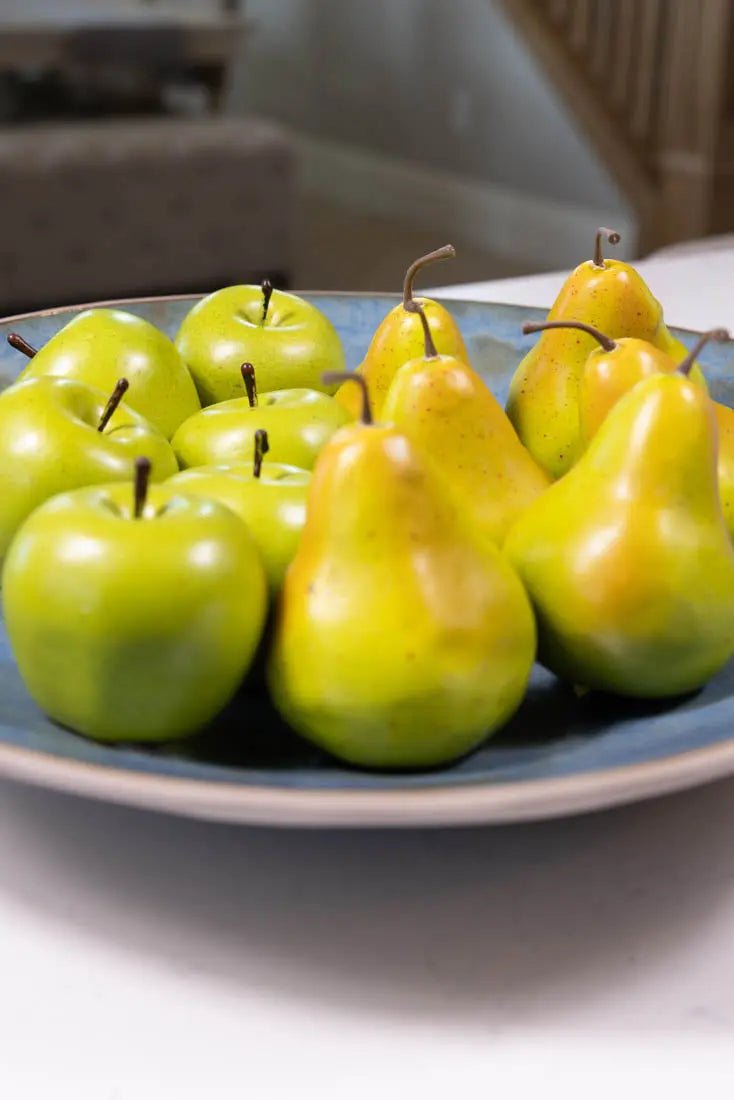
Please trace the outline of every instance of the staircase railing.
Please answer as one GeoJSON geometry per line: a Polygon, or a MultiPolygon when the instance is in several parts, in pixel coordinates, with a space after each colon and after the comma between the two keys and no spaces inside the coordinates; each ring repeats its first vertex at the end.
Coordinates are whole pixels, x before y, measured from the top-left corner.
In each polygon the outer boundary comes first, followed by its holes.
{"type": "Polygon", "coordinates": [[[734,227],[734,31],[733,0],[500,0],[504,8],[636,212],[639,220],[641,252],[674,241],[734,227]]]}

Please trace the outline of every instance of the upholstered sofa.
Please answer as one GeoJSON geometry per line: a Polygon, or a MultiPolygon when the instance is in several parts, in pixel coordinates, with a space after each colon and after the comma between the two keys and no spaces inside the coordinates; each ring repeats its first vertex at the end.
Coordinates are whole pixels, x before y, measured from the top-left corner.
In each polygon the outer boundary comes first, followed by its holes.
{"type": "Polygon", "coordinates": [[[205,290],[230,282],[270,276],[285,282],[291,263],[292,199],[294,164],[291,146],[282,130],[257,118],[212,118],[189,120],[153,117],[0,128],[0,312],[6,314],[21,309],[139,294],[205,290]]]}

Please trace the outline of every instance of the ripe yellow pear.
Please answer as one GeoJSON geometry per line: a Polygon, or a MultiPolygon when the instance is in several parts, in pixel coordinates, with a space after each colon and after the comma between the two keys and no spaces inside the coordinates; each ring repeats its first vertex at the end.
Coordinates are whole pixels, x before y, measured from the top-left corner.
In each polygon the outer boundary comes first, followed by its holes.
{"type": "MultiPolygon", "coordinates": [[[[357,369],[367,381],[370,399],[376,418],[381,418],[383,404],[395,373],[403,364],[420,356],[423,350],[423,334],[421,324],[410,304],[418,300],[425,310],[436,347],[443,353],[468,363],[468,355],[458,326],[447,309],[435,301],[425,298],[413,299],[413,286],[416,275],[430,263],[455,256],[454,246],[447,245],[415,260],[407,270],[404,282],[402,302],[391,310],[380,324],[375,332],[364,360],[357,369]]],[[[361,414],[359,393],[349,382],[342,385],[335,396],[355,420],[361,414]]]]}
{"type": "Polygon", "coordinates": [[[534,656],[535,631],[532,613],[521,584],[499,551],[482,538],[459,511],[409,438],[395,427],[372,423],[365,380],[359,379],[364,395],[362,422],[345,426],[327,444],[314,469],[301,544],[286,576],[275,624],[268,676],[273,702],[293,728],[341,759],[359,765],[382,768],[426,767],[446,763],[467,753],[510,717],[523,697],[534,656]]]}
{"type": "Polygon", "coordinates": [[[558,675],[574,683],[629,696],[667,697],[700,688],[734,654],[734,553],[722,513],[717,484],[717,426],[713,405],[705,392],[680,371],[644,378],[616,404],[575,468],[533,503],[512,529],[504,547],[531,597],[538,621],[540,659],[558,675]]]}
{"type": "MultiPolygon", "coordinates": [[[[593,333],[603,346],[589,355],[581,380],[579,394],[579,407],[581,435],[585,446],[591,440],[615,404],[639,381],[657,373],[671,373],[677,370],[694,375],[692,365],[707,342],[712,339],[721,342],[731,340],[730,334],[724,329],[713,329],[701,335],[682,363],[678,363],[668,355],[641,341],[630,339],[613,342],[593,329],[593,333]]],[[[718,402],[713,402],[714,414],[717,420],[719,444],[717,464],[720,496],[726,524],[734,539],[734,410],[718,402]]],[[[536,331],[539,326],[525,325],[525,331],[536,331]]],[[[567,323],[578,327],[577,323],[567,323]]]]}
{"type": "Polygon", "coordinates": [[[383,410],[383,419],[401,429],[435,466],[449,488],[478,529],[500,546],[509,528],[522,512],[550,483],[550,479],[524,448],[504,411],[483,381],[468,365],[455,356],[438,355],[423,307],[418,303],[413,303],[423,322],[425,344],[424,355],[405,364],[394,377],[383,410]]]}
{"type": "Polygon", "coordinates": [[[678,362],[645,340],[632,337],[624,337],[613,340],[593,326],[581,321],[568,320],[523,324],[523,332],[529,334],[557,330],[574,331],[593,338],[597,343],[586,360],[579,380],[578,401],[580,434],[582,447],[586,446],[617,401],[638,382],[657,373],[670,373],[678,369],[678,362]]]}
{"type": "MultiPolygon", "coordinates": [[[[545,332],[519,364],[511,383],[507,412],[524,444],[540,465],[554,478],[560,477],[572,467],[582,451],[578,404],[578,386],[586,360],[595,347],[594,336],[577,331],[554,329],[545,332]]],[[[575,320],[585,322],[603,332],[612,340],[631,337],[646,341],[678,361],[686,355],[686,349],[666,328],[661,307],[638,272],[630,264],[604,258],[601,245],[604,237],[612,243],[619,242],[619,233],[601,227],[597,232],[594,259],[580,264],[564,283],[548,316],[547,321],[575,320]]],[[[704,382],[697,366],[694,375],[704,382]]]]}

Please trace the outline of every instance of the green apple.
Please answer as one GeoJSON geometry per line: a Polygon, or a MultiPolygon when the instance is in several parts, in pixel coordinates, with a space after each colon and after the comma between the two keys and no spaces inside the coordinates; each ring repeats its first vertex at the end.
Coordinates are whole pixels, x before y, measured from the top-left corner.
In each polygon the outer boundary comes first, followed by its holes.
{"type": "Polygon", "coordinates": [[[235,398],[204,408],[184,422],[173,437],[172,444],[180,465],[184,467],[233,464],[252,461],[257,430],[266,430],[269,441],[271,461],[307,470],[312,468],[321,449],[336,431],[350,420],[350,414],[332,397],[316,390],[299,388],[268,392],[258,398],[254,382],[254,372],[251,364],[246,363],[237,369],[241,388],[244,381],[248,396],[235,398]]]}
{"type": "Polygon", "coordinates": [[[122,386],[116,386],[113,398],[81,381],[45,376],[16,383],[0,394],[0,561],[4,555],[18,527],[37,506],[55,494],[84,486],[110,481],[129,480],[135,458],[143,454],[152,461],[152,477],[157,481],[165,480],[178,470],[177,463],[170,443],[157,429],[123,402],[113,408],[115,397],[119,403],[122,386]]]}
{"type": "Polygon", "coordinates": [[[297,549],[306,516],[306,500],[311,477],[309,472],[290,466],[273,462],[258,462],[225,466],[206,466],[184,470],[167,481],[163,487],[183,493],[216,500],[230,508],[246,523],[259,549],[271,589],[274,593],[280,589],[287,569],[297,549]]]}
{"type": "MultiPolygon", "coordinates": [[[[80,312],[34,354],[21,375],[22,379],[51,375],[76,379],[110,392],[119,377],[126,377],[130,384],[128,403],[170,439],[179,424],[200,408],[195,386],[184,362],[170,339],[148,321],[127,311],[107,308],[97,308],[80,312]]],[[[12,334],[11,345],[21,350],[24,342],[12,334]]],[[[26,355],[35,350],[25,344],[26,355]]]]}
{"type": "Polygon", "coordinates": [[[257,365],[259,388],[264,392],[295,388],[334,391],[321,381],[324,370],[344,370],[344,353],[337,333],[329,320],[314,306],[294,294],[273,290],[266,281],[263,286],[241,285],[221,289],[198,302],[184,318],[175,342],[195,381],[201,402],[205,406],[233,398],[240,392],[240,363],[250,360],[257,365]]]}
{"type": "Polygon", "coordinates": [[[211,721],[235,694],[253,658],[263,630],[267,604],[266,581],[258,551],[244,524],[228,509],[214,501],[174,495],[157,485],[146,495],[143,460],[138,460],[137,492],[128,484],[97,486],[59,495],[38,508],[17,533],[3,570],[3,605],[11,649],[30,695],[52,719],[84,735],[103,741],[162,741],[194,734],[211,721]]]}

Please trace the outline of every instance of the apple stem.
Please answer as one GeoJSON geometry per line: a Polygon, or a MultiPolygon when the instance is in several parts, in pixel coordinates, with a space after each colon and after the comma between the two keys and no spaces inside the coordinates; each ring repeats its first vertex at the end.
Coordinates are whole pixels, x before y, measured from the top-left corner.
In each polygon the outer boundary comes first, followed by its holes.
{"type": "Polygon", "coordinates": [[[584,322],[568,320],[569,321],[549,321],[537,323],[527,322],[522,326],[522,333],[527,334],[532,334],[552,329],[572,329],[584,332],[597,340],[605,352],[611,352],[617,347],[617,343],[593,326],[584,322]]]}
{"type": "Polygon", "coordinates": [[[97,429],[98,432],[103,432],[107,426],[110,419],[118,407],[129,387],[129,381],[125,378],[120,378],[117,383],[102,413],[97,429]]]}
{"type": "Polygon", "coordinates": [[[456,251],[453,245],[448,244],[417,259],[410,265],[405,274],[403,288],[403,307],[407,309],[413,300],[413,286],[416,275],[422,268],[434,262],[455,257],[456,251]]]}
{"type": "Polygon", "coordinates": [[[269,307],[270,301],[273,291],[273,287],[269,279],[266,278],[261,281],[261,286],[263,298],[262,313],[261,324],[265,324],[269,307]]]}
{"type": "Polygon", "coordinates": [[[619,243],[621,239],[619,232],[605,227],[599,227],[596,232],[593,265],[598,268],[605,268],[605,263],[602,251],[602,239],[604,238],[610,244],[615,245],[619,243]]]}
{"type": "Polygon", "coordinates": [[[418,314],[423,328],[424,340],[424,354],[426,359],[433,359],[438,358],[438,354],[425,311],[421,303],[416,300],[412,300],[405,308],[411,312],[418,314]]]}
{"type": "Polygon", "coordinates": [[[19,351],[30,359],[36,356],[39,351],[27,341],[19,333],[11,332],[7,337],[7,343],[15,350],[19,351]]]}
{"type": "Polygon", "coordinates": [[[259,429],[255,432],[254,439],[254,452],[253,475],[256,479],[260,479],[263,459],[265,455],[270,449],[269,445],[268,434],[264,429],[259,429]]]}
{"type": "Polygon", "coordinates": [[[370,425],[374,423],[368,384],[364,376],[355,372],[334,372],[330,371],[322,374],[322,382],[329,386],[345,382],[352,382],[359,385],[362,391],[362,399],[361,422],[365,425],[370,425]]]}
{"type": "Polygon", "coordinates": [[[258,404],[256,377],[254,367],[250,362],[244,362],[240,369],[249,404],[251,408],[255,408],[258,404]]]}
{"type": "Polygon", "coordinates": [[[149,459],[145,457],[138,457],[135,461],[134,488],[134,510],[133,514],[135,519],[139,519],[142,517],[147,498],[149,482],[151,470],[151,463],[149,459]]]}
{"type": "Polygon", "coordinates": [[[678,371],[688,377],[697,357],[706,344],[711,340],[718,342],[725,342],[731,340],[731,335],[726,329],[722,328],[708,330],[700,336],[683,361],[678,367],[678,371]]]}

